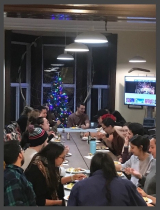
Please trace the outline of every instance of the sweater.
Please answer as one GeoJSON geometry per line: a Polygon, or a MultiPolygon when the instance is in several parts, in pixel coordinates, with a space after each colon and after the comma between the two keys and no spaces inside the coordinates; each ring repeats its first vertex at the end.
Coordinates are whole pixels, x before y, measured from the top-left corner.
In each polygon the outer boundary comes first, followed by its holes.
{"type": "MultiPolygon", "coordinates": [[[[106,181],[103,175],[103,174],[102,170],[96,170],[91,177],[87,178],[76,183],[73,187],[70,194],[67,207],[68,206],[107,206],[109,205],[106,197],[106,193],[107,191],[105,185],[106,181]]],[[[115,177],[111,182],[109,188],[110,188],[111,196],[111,206],[146,206],[145,202],[141,196],[137,191],[135,185],[130,181],[126,179],[122,179],[121,177],[115,177]]]]}

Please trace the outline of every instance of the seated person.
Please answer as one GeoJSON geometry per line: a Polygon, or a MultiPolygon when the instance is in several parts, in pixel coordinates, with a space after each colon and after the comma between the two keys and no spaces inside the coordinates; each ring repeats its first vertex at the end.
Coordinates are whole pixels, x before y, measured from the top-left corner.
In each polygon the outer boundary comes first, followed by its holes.
{"type": "Polygon", "coordinates": [[[90,125],[88,115],[84,113],[85,111],[85,104],[83,103],[79,103],[77,106],[77,110],[76,112],[71,114],[70,116],[69,114],[67,125],[68,129],[70,127],[75,127],[77,126],[83,128],[81,129],[85,129],[89,128],[90,125]]]}
{"type": "Polygon", "coordinates": [[[21,134],[24,132],[25,132],[27,125],[28,120],[28,116],[31,111],[33,111],[33,108],[28,106],[25,106],[22,113],[21,114],[21,115],[17,121],[18,125],[19,125],[21,134]]]}
{"type": "Polygon", "coordinates": [[[118,123],[115,122],[115,118],[114,116],[110,114],[105,114],[107,115],[103,115],[102,118],[103,119],[102,124],[103,129],[108,135],[109,133],[109,137],[104,136],[102,137],[103,141],[109,148],[112,153],[120,158],[121,157],[122,149],[124,145],[124,141],[123,130],[121,126],[118,126],[118,123]]]}
{"type": "Polygon", "coordinates": [[[74,185],[71,191],[68,202],[68,206],[147,206],[144,200],[136,190],[136,188],[133,183],[126,179],[123,179],[117,175],[115,168],[114,163],[111,157],[106,153],[97,152],[93,157],[91,161],[90,170],[90,177],[80,181],[74,185]]]}
{"type": "MultiPolygon", "coordinates": [[[[97,133],[90,133],[90,136],[93,137],[97,138],[98,139],[102,139],[103,135],[106,135],[106,133],[103,129],[101,125],[102,123],[102,116],[109,113],[108,112],[108,111],[104,109],[100,109],[97,113],[97,115],[95,116],[97,119],[98,123],[98,127],[99,127],[97,131],[97,133]]],[[[89,132],[88,132],[84,134],[84,136],[88,136],[89,134],[89,132]]]]}
{"type": "Polygon", "coordinates": [[[21,167],[25,161],[24,157],[24,153],[21,148],[18,140],[12,140],[14,141],[10,141],[4,142],[4,160],[5,164],[4,175],[4,206],[36,206],[35,193],[34,193],[32,185],[26,178],[21,167]]]}
{"type": "Polygon", "coordinates": [[[143,125],[142,125],[139,123],[129,123],[127,124],[128,123],[124,124],[123,129],[125,129],[126,130],[128,126],[128,132],[125,137],[125,141],[122,153],[122,159],[119,159],[120,162],[124,163],[128,160],[129,160],[132,154],[129,150],[130,150],[129,145],[129,139],[131,139],[134,135],[139,134],[137,135],[142,135],[143,137],[144,133],[144,130],[143,125]]]}
{"type": "Polygon", "coordinates": [[[126,122],[126,120],[121,116],[123,115],[119,114],[121,113],[116,110],[111,114],[116,117],[116,122],[118,122],[122,127],[126,122]]]}
{"type": "Polygon", "coordinates": [[[115,165],[116,169],[120,171],[124,170],[126,174],[131,175],[131,181],[137,186],[139,185],[138,181],[140,181],[132,174],[133,170],[133,169],[137,171],[144,176],[146,176],[150,171],[151,165],[153,158],[153,156],[152,155],[148,153],[149,144],[150,144],[149,138],[146,134],[145,136],[135,135],[129,140],[130,142],[130,147],[131,151],[133,154],[128,161],[127,161],[123,164],[119,164],[115,165]]]}
{"type": "Polygon", "coordinates": [[[151,164],[150,173],[145,176],[144,176],[137,171],[133,169],[131,170],[131,174],[137,178],[139,179],[140,187],[137,188],[138,192],[144,197],[147,197],[151,199],[152,200],[152,204],[156,205],[156,135],[152,135],[150,139],[150,144],[149,151],[152,155],[154,159],[153,159],[151,164]]]}
{"type": "Polygon", "coordinates": [[[60,166],[64,160],[66,154],[64,145],[55,143],[53,142],[48,142],[50,143],[46,146],[35,155],[32,159],[30,163],[25,172],[25,174],[28,180],[32,183],[34,191],[36,195],[36,202],[38,206],[60,206],[64,205],[64,193],[63,184],[65,184],[69,182],[73,182],[75,180],[80,180],[87,177],[83,174],[71,174],[71,176],[61,177],[59,169],[60,166]]]}

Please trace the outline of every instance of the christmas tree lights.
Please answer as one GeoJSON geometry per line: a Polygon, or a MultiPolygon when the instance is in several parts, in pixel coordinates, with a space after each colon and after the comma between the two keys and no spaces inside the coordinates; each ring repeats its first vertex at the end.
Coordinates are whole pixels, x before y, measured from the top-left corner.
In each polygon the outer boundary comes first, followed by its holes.
{"type": "Polygon", "coordinates": [[[53,77],[53,80],[51,84],[51,91],[48,96],[48,101],[50,110],[54,113],[57,118],[58,121],[58,118],[61,122],[60,128],[61,127],[67,127],[67,121],[68,117],[71,113],[71,111],[67,107],[68,101],[68,97],[65,92],[63,92],[62,82],[62,78],[58,75],[57,75],[53,77]]]}

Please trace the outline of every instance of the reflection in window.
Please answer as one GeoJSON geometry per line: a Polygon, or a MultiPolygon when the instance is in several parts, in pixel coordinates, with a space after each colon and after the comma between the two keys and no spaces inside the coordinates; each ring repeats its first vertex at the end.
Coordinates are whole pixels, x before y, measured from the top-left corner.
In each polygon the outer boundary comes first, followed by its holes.
{"type": "Polygon", "coordinates": [[[64,53],[64,47],[62,46],[43,46],[43,83],[51,83],[54,73],[55,75],[55,70],[61,73],[61,75],[63,83],[68,84],[73,84],[74,82],[74,59],[73,61],[57,60],[57,58],[59,55],[64,53]],[[59,64],[63,64],[63,66],[55,66],[59,64]],[[50,72],[44,70],[51,70],[50,72]]]}
{"type": "Polygon", "coordinates": [[[24,53],[26,50],[26,45],[14,44],[12,44],[11,47],[11,83],[15,83],[19,82],[19,76],[18,71],[20,64],[21,66],[21,82],[24,83],[26,82],[26,55],[24,58],[21,64],[21,58],[24,53]]]}

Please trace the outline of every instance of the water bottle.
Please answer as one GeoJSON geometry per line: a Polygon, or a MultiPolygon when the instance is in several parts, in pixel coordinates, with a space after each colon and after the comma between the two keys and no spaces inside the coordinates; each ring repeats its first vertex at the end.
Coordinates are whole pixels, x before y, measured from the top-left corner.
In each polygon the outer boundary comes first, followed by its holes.
{"type": "Polygon", "coordinates": [[[89,143],[91,139],[90,133],[89,131],[88,139],[87,143],[89,144],[89,143]]]}
{"type": "Polygon", "coordinates": [[[95,139],[91,139],[89,143],[90,145],[90,153],[95,154],[96,150],[96,143],[95,139]]]}
{"type": "Polygon", "coordinates": [[[67,140],[70,140],[70,133],[67,133],[67,140]]]}

